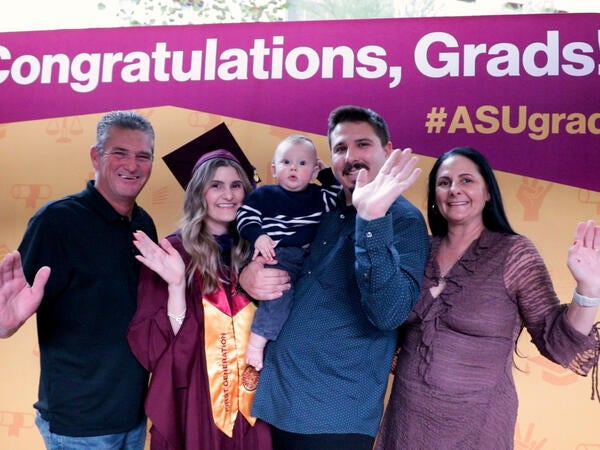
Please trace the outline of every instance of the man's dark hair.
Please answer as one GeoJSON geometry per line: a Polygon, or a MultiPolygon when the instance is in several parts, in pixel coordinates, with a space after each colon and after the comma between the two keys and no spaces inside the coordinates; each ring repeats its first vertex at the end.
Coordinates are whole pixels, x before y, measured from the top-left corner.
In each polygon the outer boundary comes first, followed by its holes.
{"type": "Polygon", "coordinates": [[[365,122],[370,124],[381,142],[382,146],[386,146],[390,139],[389,131],[386,123],[382,117],[371,109],[350,105],[345,105],[334,109],[330,114],[328,120],[328,141],[331,148],[331,133],[338,124],[345,122],[365,122]]]}

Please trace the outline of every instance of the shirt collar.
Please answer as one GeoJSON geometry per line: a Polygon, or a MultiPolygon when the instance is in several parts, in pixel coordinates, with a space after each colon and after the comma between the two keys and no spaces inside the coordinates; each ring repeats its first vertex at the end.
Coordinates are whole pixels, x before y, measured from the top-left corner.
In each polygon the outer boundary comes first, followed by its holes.
{"type": "MultiPolygon", "coordinates": [[[[107,222],[125,221],[129,222],[129,218],[118,213],[95,187],[95,180],[89,180],[84,191],[84,197],[90,200],[92,206],[107,222]]],[[[132,212],[132,218],[131,223],[136,223],[140,215],[141,208],[135,202],[132,212]]]]}

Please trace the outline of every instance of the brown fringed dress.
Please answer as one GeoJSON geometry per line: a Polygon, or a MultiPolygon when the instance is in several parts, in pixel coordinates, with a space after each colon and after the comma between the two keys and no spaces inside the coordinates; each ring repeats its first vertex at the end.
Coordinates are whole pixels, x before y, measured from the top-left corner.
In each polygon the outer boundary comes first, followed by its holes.
{"type": "Polygon", "coordinates": [[[377,449],[461,449],[513,449],[518,402],[512,372],[512,365],[516,340],[523,326],[529,331],[532,341],[545,357],[584,376],[597,365],[598,343],[596,328],[587,337],[573,329],[566,320],[567,305],[559,303],[543,260],[532,243],[526,237],[484,231],[445,277],[446,286],[435,299],[429,289],[437,286],[440,275],[436,260],[441,238],[433,238],[420,298],[401,330],[393,387],[378,439],[377,449]]]}

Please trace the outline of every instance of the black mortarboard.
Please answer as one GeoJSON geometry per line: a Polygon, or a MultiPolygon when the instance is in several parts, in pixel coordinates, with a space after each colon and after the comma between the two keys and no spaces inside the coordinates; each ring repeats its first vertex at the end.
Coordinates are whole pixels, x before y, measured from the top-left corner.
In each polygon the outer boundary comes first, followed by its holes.
{"type": "Polygon", "coordinates": [[[255,168],[250,162],[242,150],[225,124],[226,123],[222,123],[166,155],[162,158],[181,186],[185,189],[191,178],[194,171],[198,165],[210,159],[220,157],[234,160],[239,163],[247,175],[251,184],[255,187],[257,183],[261,181],[255,168]]]}

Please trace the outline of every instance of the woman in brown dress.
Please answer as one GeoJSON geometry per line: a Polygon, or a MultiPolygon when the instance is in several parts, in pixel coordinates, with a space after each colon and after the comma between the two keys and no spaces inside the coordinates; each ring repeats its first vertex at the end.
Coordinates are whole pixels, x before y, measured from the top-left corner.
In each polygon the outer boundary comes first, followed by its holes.
{"type": "Polygon", "coordinates": [[[512,374],[512,360],[517,338],[525,326],[540,353],[549,359],[583,376],[597,364],[598,338],[594,322],[600,298],[600,228],[592,221],[578,224],[574,245],[569,249],[568,266],[578,284],[571,304],[560,304],[543,260],[530,240],[513,232],[506,217],[496,179],[485,157],[474,149],[456,148],[440,156],[429,175],[428,202],[428,218],[432,235],[429,260],[426,267],[419,300],[400,332],[398,356],[393,387],[378,439],[377,449],[513,449],[518,401],[512,374]]]}

